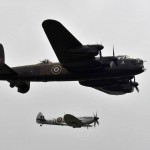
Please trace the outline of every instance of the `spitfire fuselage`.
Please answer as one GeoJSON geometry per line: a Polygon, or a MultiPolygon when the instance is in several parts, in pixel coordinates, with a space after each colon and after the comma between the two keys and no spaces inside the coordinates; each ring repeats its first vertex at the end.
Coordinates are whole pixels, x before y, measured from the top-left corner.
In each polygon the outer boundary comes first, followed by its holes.
{"type": "Polygon", "coordinates": [[[49,119],[48,120],[46,119],[45,118],[41,112],[37,115],[36,122],[42,126],[43,124],[52,125],[68,126],[71,126],[75,128],[87,127],[91,127],[93,126],[89,124],[95,123],[94,124],[94,128],[97,122],[98,126],[99,124],[97,114],[92,117],[75,117],[71,115],[66,114],[66,115],[63,116],[65,117],[61,117],[49,119]],[[70,118],[67,118],[68,117],[70,118]]]}

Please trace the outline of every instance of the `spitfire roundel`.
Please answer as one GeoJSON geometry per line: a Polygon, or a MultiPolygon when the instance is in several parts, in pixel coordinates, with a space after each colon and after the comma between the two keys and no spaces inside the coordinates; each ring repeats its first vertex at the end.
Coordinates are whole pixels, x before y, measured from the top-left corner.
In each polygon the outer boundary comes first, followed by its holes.
{"type": "Polygon", "coordinates": [[[61,73],[61,66],[59,65],[54,65],[51,69],[52,74],[53,74],[57,75],[61,73]]]}
{"type": "Polygon", "coordinates": [[[59,117],[58,119],[57,117],[57,121],[58,123],[62,122],[62,117],[59,117]]]}

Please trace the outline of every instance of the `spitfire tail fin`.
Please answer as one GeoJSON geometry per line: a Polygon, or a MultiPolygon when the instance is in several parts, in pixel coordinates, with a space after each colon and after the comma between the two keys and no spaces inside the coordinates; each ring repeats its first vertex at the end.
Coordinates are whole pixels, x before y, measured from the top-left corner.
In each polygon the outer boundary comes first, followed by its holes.
{"type": "Polygon", "coordinates": [[[0,44],[0,63],[5,63],[5,58],[4,49],[2,44],[0,44]]]}
{"type": "Polygon", "coordinates": [[[36,118],[36,122],[39,123],[43,122],[44,120],[45,122],[45,118],[44,115],[40,112],[39,112],[36,118]]]}

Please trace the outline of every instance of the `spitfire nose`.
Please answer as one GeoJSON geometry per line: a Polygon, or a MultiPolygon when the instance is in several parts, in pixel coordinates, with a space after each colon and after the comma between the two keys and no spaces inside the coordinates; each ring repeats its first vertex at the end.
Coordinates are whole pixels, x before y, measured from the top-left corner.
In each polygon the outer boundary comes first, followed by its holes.
{"type": "Polygon", "coordinates": [[[94,119],[96,122],[99,118],[95,116],[94,119]]]}

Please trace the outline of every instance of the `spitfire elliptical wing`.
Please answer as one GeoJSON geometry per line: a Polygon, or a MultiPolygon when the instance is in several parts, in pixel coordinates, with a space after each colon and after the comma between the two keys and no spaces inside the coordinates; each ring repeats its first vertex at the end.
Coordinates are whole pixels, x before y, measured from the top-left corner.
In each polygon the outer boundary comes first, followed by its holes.
{"type": "Polygon", "coordinates": [[[72,115],[68,114],[67,113],[64,117],[64,120],[68,126],[77,127],[81,127],[83,124],[81,121],[72,115]]]}

